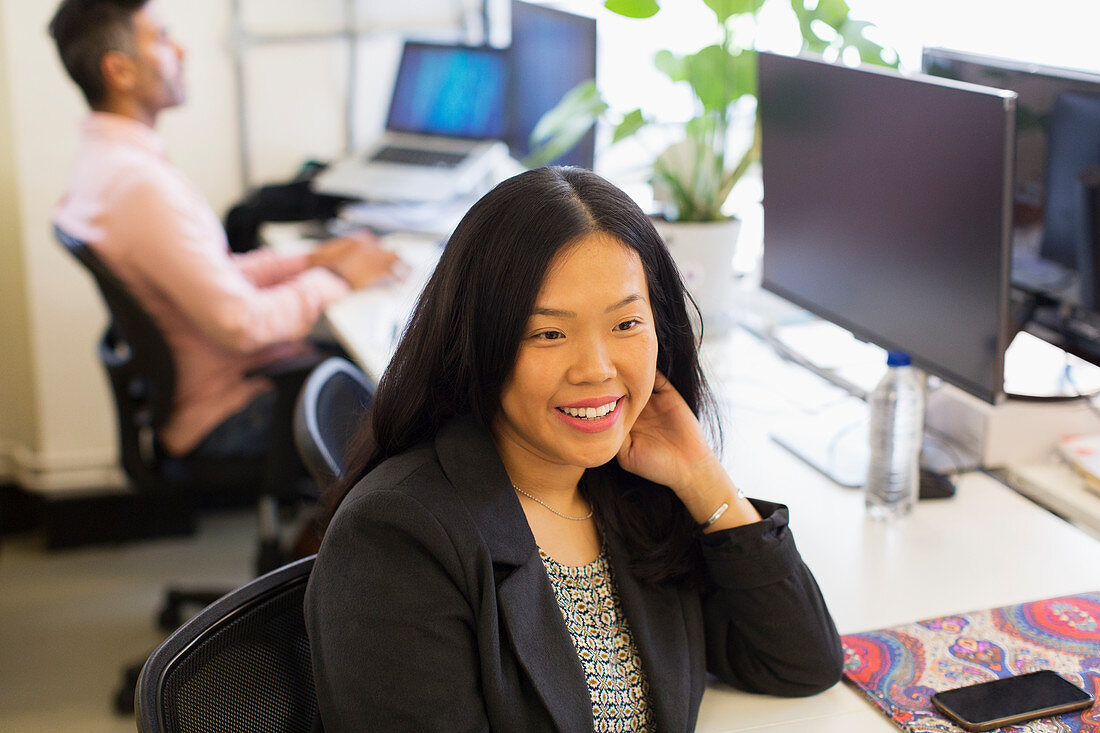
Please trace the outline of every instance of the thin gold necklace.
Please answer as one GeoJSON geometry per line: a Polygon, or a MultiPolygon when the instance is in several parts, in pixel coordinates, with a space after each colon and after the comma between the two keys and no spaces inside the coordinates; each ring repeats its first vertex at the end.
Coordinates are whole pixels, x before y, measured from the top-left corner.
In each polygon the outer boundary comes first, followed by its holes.
{"type": "Polygon", "coordinates": [[[518,492],[540,504],[556,515],[565,519],[576,521],[584,521],[592,518],[594,514],[594,509],[590,511],[587,515],[578,517],[565,514],[555,509],[545,502],[537,497],[521,489],[512,483],[514,489],[518,492]]]}

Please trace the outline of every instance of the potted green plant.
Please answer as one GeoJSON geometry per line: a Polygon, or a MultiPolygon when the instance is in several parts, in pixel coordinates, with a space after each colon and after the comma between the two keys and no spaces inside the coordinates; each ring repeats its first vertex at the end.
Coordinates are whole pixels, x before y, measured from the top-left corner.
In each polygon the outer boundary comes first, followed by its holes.
{"type": "MultiPolygon", "coordinates": [[[[743,124],[752,126],[751,134],[741,134],[751,142],[738,149],[729,148],[735,109],[750,109],[756,92],[756,35],[761,11],[770,0],[700,0],[714,13],[714,42],[691,54],[679,55],[663,49],[654,55],[655,66],[675,82],[688,84],[695,100],[695,115],[682,126],[682,136],[654,159],[648,175],[656,199],[662,206],[660,227],[703,313],[719,310],[727,294],[739,222],[725,207],[733,187],[759,159],[759,124],[750,116],[743,124]]],[[[611,109],[591,79],[570,91],[555,108],[546,113],[532,133],[533,154],[524,162],[531,167],[549,162],[571,148],[595,122],[605,120],[613,126],[612,143],[620,142],[651,126],[664,123],[646,117],[640,108],[623,113],[611,109]]],[[[805,51],[896,67],[897,55],[865,35],[869,22],[851,19],[846,0],[782,0],[791,4],[805,51]]],[[[605,9],[630,18],[649,18],[657,14],[672,15],[685,0],[669,0],[663,9],[657,0],[605,0],[605,9]]]]}

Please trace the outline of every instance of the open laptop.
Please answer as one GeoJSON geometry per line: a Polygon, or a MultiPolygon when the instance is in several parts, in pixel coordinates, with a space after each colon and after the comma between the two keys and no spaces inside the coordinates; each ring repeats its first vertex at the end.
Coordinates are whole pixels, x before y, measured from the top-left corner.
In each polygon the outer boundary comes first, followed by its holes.
{"type": "Polygon", "coordinates": [[[383,135],[367,150],[335,163],[313,180],[315,192],[369,200],[424,202],[446,201],[470,193],[489,177],[495,164],[508,153],[503,141],[507,131],[507,57],[502,49],[406,41],[402,52],[383,135]]]}

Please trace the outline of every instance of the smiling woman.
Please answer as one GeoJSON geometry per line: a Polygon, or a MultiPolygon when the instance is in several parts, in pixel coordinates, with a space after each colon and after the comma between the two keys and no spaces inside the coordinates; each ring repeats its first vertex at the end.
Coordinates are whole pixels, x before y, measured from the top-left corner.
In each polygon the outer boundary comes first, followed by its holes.
{"type": "Polygon", "coordinates": [[[799,556],[788,528],[786,507],[743,497],[719,463],[699,420],[710,398],[700,370],[683,282],[649,219],[621,191],[587,170],[545,167],[505,181],[475,205],[454,231],[379,388],[352,479],[342,489],[312,575],[306,605],[320,709],[326,730],[693,730],[708,670],[741,689],[783,695],[811,695],[837,682],[841,663],[839,639],[815,582],[799,556]]]}

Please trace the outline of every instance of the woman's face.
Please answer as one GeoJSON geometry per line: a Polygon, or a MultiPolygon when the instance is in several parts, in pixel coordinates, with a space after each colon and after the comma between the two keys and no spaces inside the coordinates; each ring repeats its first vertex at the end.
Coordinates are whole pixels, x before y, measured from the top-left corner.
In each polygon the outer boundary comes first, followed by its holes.
{"type": "Polygon", "coordinates": [[[611,236],[597,232],[560,251],[550,265],[521,338],[514,367],[502,389],[501,408],[493,424],[493,436],[509,467],[517,460],[534,470],[550,466],[595,467],[614,458],[653,391],[658,345],[643,266],[637,253],[611,236]]]}

